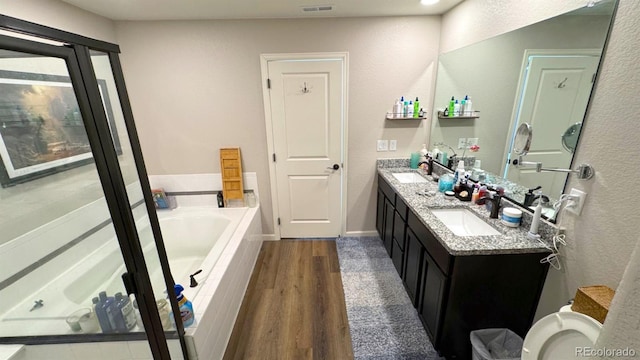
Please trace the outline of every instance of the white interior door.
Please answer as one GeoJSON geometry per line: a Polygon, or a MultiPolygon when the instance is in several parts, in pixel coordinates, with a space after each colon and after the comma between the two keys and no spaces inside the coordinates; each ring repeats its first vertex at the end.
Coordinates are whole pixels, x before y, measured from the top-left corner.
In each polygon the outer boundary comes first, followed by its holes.
{"type": "MultiPolygon", "coordinates": [[[[518,124],[529,123],[534,131],[530,150],[524,161],[542,162],[544,168],[566,168],[570,166],[573,154],[562,146],[562,136],[572,124],[582,123],[593,84],[593,78],[599,62],[599,56],[530,56],[526,78],[519,111],[518,124]]],[[[534,168],[518,168],[511,164],[508,174],[508,179],[530,188],[542,185],[542,192],[556,198],[563,190],[567,173],[545,172],[536,173],[534,168]]],[[[518,156],[512,154],[512,159],[518,156]]]]}
{"type": "Polygon", "coordinates": [[[304,60],[268,61],[269,89],[277,198],[277,213],[281,238],[318,237],[335,237],[341,234],[342,224],[343,152],[344,84],[343,63],[342,59],[304,60]]]}

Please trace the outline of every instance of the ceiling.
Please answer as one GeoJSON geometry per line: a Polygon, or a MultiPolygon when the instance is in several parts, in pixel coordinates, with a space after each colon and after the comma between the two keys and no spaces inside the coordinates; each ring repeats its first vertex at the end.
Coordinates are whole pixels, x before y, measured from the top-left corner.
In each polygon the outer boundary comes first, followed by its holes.
{"type": "Polygon", "coordinates": [[[67,3],[88,11],[113,20],[183,20],[206,19],[246,19],[279,18],[347,17],[388,16],[420,15],[436,15],[443,14],[464,0],[440,0],[438,4],[427,6],[420,4],[420,0],[107,0],[61,0],[67,3]],[[320,6],[332,6],[332,11],[303,11],[304,7],[317,7],[320,6]]]}

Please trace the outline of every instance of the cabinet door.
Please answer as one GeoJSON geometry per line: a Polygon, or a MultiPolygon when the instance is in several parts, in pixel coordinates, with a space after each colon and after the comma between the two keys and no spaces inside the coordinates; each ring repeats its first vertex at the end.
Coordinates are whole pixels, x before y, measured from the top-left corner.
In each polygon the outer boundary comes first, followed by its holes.
{"type": "Polygon", "coordinates": [[[380,237],[382,238],[383,236],[384,220],[384,210],[385,198],[383,193],[380,188],[378,188],[377,195],[377,201],[376,224],[376,228],[380,237]]]}
{"type": "Polygon", "coordinates": [[[443,314],[445,305],[444,300],[445,289],[447,278],[436,265],[435,261],[425,252],[422,263],[422,279],[421,300],[419,303],[419,314],[431,339],[435,346],[437,346],[441,316],[443,314]]]}
{"type": "Polygon", "coordinates": [[[418,299],[420,280],[421,269],[424,250],[421,244],[414,233],[411,228],[407,228],[406,234],[405,251],[406,262],[404,272],[404,278],[403,278],[408,294],[411,299],[414,306],[418,307],[418,299]]]}
{"type": "Polygon", "coordinates": [[[394,208],[393,204],[389,199],[385,198],[384,213],[385,213],[384,218],[384,226],[382,239],[385,247],[389,256],[392,256],[393,227],[394,213],[394,208]]]}
{"type": "Polygon", "coordinates": [[[404,252],[405,246],[405,239],[406,223],[396,208],[394,212],[394,222],[393,241],[392,260],[397,271],[401,278],[403,275],[404,252]]]}

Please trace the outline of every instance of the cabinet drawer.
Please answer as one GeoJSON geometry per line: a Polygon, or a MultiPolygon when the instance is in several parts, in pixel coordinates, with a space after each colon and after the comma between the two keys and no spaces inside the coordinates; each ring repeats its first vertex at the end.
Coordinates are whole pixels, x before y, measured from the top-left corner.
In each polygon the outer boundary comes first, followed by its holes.
{"type": "Polygon", "coordinates": [[[406,222],[407,218],[408,211],[408,207],[405,202],[404,202],[400,196],[396,196],[396,200],[395,205],[396,210],[404,221],[406,222]]]}
{"type": "Polygon", "coordinates": [[[391,186],[386,182],[382,176],[378,175],[378,185],[384,194],[390,201],[395,208],[395,200],[396,196],[395,192],[391,186]]]}
{"type": "Polygon", "coordinates": [[[452,256],[448,252],[439,242],[431,232],[411,210],[408,214],[408,219],[407,223],[409,228],[413,231],[426,250],[436,263],[439,268],[445,275],[449,275],[450,269],[449,271],[452,256]]]}

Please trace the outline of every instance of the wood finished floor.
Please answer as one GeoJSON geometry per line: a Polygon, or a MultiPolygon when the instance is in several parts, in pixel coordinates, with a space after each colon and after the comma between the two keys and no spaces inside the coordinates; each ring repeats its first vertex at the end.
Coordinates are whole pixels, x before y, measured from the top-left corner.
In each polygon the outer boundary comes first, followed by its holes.
{"type": "Polygon", "coordinates": [[[265,360],[296,359],[353,359],[353,354],[336,246],[335,241],[312,240],[280,240],[263,244],[228,345],[223,359],[261,359],[265,360]]]}

